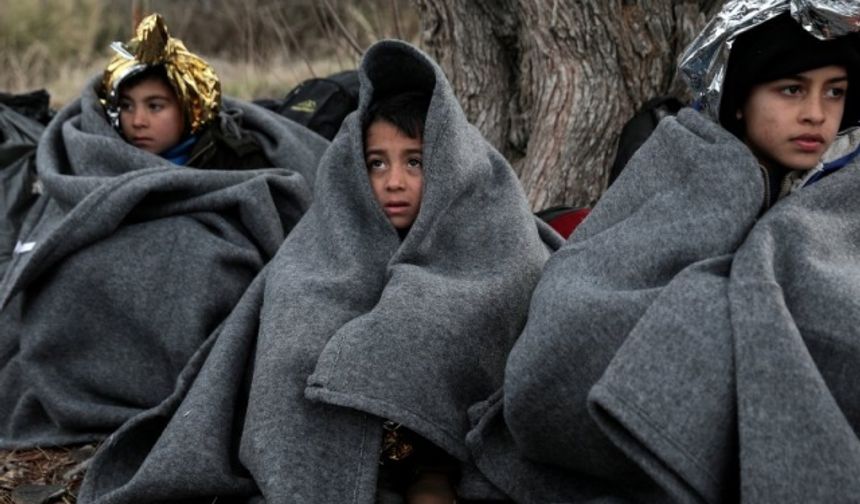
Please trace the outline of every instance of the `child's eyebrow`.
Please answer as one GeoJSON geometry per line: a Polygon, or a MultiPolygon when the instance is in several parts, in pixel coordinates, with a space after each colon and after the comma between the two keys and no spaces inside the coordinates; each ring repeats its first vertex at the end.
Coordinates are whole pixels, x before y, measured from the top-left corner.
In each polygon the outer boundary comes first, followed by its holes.
{"type": "MultiPolygon", "coordinates": [[[[365,156],[374,155],[384,155],[388,152],[385,148],[379,147],[381,148],[371,148],[365,150],[365,156]]],[[[422,154],[424,149],[417,148],[412,149],[407,149],[403,151],[407,154],[422,154]]]]}
{"type": "Polygon", "coordinates": [[[171,100],[169,96],[160,94],[155,94],[157,95],[150,95],[143,98],[143,101],[161,100],[165,100],[167,101],[171,100]]]}

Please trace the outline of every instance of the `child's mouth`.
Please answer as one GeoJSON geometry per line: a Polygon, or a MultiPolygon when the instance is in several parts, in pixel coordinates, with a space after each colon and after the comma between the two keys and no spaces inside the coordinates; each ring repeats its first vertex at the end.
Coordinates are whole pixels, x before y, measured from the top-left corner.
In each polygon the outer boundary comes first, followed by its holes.
{"type": "Polygon", "coordinates": [[[794,143],[801,151],[808,152],[814,152],[819,150],[824,145],[824,138],[818,135],[802,135],[791,139],[794,143]]]}
{"type": "Polygon", "coordinates": [[[399,214],[404,213],[409,209],[409,204],[405,202],[392,202],[384,204],[385,213],[390,215],[393,214],[399,214]]]}

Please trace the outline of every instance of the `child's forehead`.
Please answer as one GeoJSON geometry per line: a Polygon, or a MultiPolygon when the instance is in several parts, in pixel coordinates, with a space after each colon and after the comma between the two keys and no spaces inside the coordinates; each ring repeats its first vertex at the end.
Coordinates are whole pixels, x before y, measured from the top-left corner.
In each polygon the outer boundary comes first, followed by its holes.
{"type": "Polygon", "coordinates": [[[411,143],[415,143],[422,144],[423,140],[421,135],[414,136],[396,124],[383,118],[376,118],[368,126],[365,132],[364,138],[366,143],[370,137],[374,137],[378,140],[387,141],[407,141],[411,143]]]}
{"type": "Polygon", "coordinates": [[[382,117],[377,117],[370,122],[368,126],[368,131],[372,128],[377,130],[382,129],[391,129],[395,130],[401,134],[407,134],[398,125],[393,122],[382,117]]]}
{"type": "Polygon", "coordinates": [[[175,92],[169,84],[162,78],[158,76],[148,76],[141,79],[127,83],[121,84],[119,90],[120,97],[128,97],[132,94],[137,94],[144,93],[148,96],[158,96],[175,97],[175,92]]]}

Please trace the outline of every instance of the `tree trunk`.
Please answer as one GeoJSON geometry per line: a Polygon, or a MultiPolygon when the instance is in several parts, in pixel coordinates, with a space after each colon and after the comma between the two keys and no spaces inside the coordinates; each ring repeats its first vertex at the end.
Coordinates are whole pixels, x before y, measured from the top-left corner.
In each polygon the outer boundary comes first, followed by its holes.
{"type": "Polygon", "coordinates": [[[591,206],[603,192],[623,124],[648,99],[683,89],[674,79],[677,57],[721,4],[722,0],[416,0],[421,12],[424,46],[445,70],[469,118],[512,163],[520,177],[534,210],[556,205],[591,206]]]}

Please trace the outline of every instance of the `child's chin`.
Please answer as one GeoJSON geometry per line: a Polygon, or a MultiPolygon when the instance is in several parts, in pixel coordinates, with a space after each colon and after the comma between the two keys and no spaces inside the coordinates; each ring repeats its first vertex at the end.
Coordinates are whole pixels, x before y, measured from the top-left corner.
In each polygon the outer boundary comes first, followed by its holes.
{"type": "Polygon", "coordinates": [[[814,169],[820,163],[820,157],[817,155],[811,155],[809,156],[795,156],[785,160],[781,163],[788,169],[799,171],[808,171],[814,169]]]}
{"type": "Polygon", "coordinates": [[[391,222],[394,228],[398,231],[404,231],[408,230],[411,226],[413,221],[409,219],[391,219],[391,222]]]}

